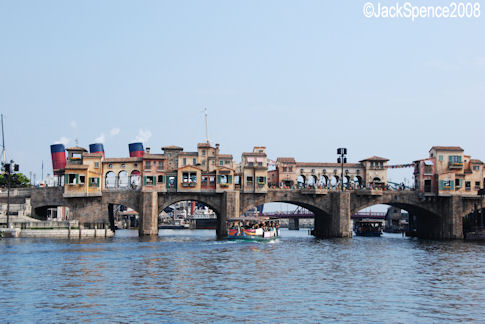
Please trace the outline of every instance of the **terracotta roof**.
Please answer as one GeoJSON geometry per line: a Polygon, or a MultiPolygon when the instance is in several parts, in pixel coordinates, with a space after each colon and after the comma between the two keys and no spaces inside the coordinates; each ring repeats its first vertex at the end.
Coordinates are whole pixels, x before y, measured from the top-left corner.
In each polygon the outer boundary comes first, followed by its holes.
{"type": "Polygon", "coordinates": [[[145,153],[143,157],[145,159],[166,159],[166,157],[162,154],[149,154],[145,153]]]}
{"type": "Polygon", "coordinates": [[[219,154],[218,157],[223,158],[231,158],[231,159],[233,158],[232,154],[219,154]]]}
{"type": "Polygon", "coordinates": [[[363,160],[358,161],[360,162],[369,161],[388,161],[390,160],[382,157],[374,156],[373,156],[368,158],[367,158],[363,160]]]}
{"type": "Polygon", "coordinates": [[[266,153],[254,152],[245,152],[241,154],[244,156],[266,156],[266,153]]]}
{"type": "Polygon", "coordinates": [[[190,168],[197,169],[202,171],[203,170],[199,167],[192,165],[185,165],[187,166],[183,166],[176,169],[178,170],[182,170],[183,169],[190,168]]]}
{"type": "Polygon", "coordinates": [[[277,162],[288,163],[296,163],[295,159],[292,157],[278,157],[277,160],[277,162]]]}
{"type": "Polygon", "coordinates": [[[211,148],[211,145],[208,143],[198,143],[197,146],[199,148],[211,148]]]}
{"type": "Polygon", "coordinates": [[[65,149],[68,150],[80,150],[86,152],[88,151],[85,149],[85,148],[77,146],[73,146],[75,147],[69,147],[65,149]]]}
{"type": "Polygon", "coordinates": [[[234,171],[234,169],[223,166],[219,166],[218,168],[217,166],[217,170],[225,169],[229,170],[234,171]]]}
{"type": "Polygon", "coordinates": [[[180,152],[179,155],[184,156],[197,156],[198,154],[198,152],[180,152]]]}
{"type": "Polygon", "coordinates": [[[470,162],[476,164],[483,164],[483,162],[481,160],[477,159],[471,159],[470,162]]]}
{"type": "Polygon", "coordinates": [[[434,146],[432,147],[431,147],[430,151],[434,149],[434,150],[447,151],[464,151],[461,147],[457,146],[434,146]]]}
{"type": "Polygon", "coordinates": [[[107,158],[102,162],[104,163],[121,162],[142,162],[142,158],[138,157],[126,157],[122,158],[107,158]]]}
{"type": "Polygon", "coordinates": [[[85,157],[102,157],[103,155],[103,153],[86,153],[86,152],[82,154],[84,158],[85,157]]]}
{"type": "Polygon", "coordinates": [[[183,148],[178,146],[170,145],[168,146],[166,146],[162,147],[162,150],[183,150],[183,148]]]}
{"type": "Polygon", "coordinates": [[[70,169],[88,169],[88,165],[71,164],[66,164],[65,170],[68,171],[70,169]]]}
{"type": "MultiPolygon", "coordinates": [[[[296,167],[341,167],[341,164],[337,163],[316,162],[296,162],[296,167]]],[[[362,168],[362,165],[357,163],[345,163],[344,165],[344,169],[346,167],[353,167],[362,168]]]]}

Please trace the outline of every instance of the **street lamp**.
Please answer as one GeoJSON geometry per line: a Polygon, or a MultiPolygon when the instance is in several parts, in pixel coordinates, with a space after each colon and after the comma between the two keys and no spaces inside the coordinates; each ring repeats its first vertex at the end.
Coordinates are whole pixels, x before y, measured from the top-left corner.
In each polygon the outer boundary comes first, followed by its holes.
{"type": "Polygon", "coordinates": [[[347,149],[345,148],[338,148],[337,151],[337,153],[339,156],[337,160],[337,162],[341,164],[341,189],[343,192],[343,185],[344,167],[344,163],[347,163],[347,159],[346,157],[347,153],[347,149]]]}

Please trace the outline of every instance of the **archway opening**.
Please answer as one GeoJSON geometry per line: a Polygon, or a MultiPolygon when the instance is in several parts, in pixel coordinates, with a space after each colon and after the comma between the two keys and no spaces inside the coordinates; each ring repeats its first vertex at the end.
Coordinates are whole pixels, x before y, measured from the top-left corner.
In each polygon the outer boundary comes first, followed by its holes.
{"type": "Polygon", "coordinates": [[[359,221],[370,220],[380,224],[380,230],[387,235],[397,234],[402,237],[406,236],[411,237],[417,237],[435,239],[442,239],[442,220],[440,216],[430,211],[418,206],[414,205],[395,202],[390,202],[385,204],[377,204],[366,207],[352,213],[351,218],[352,230],[356,233],[357,226],[359,221]]]}
{"type": "Polygon", "coordinates": [[[208,236],[213,236],[218,224],[219,212],[213,207],[204,202],[196,200],[182,200],[173,202],[166,206],[161,206],[159,211],[158,220],[159,236],[174,235],[189,235],[189,232],[183,230],[202,230],[197,235],[208,236]]]}
{"type": "MultiPolygon", "coordinates": [[[[314,228],[314,222],[315,214],[308,209],[300,205],[294,203],[276,202],[271,202],[255,207],[253,207],[246,211],[242,216],[243,220],[245,217],[256,218],[261,218],[262,221],[279,221],[279,225],[282,229],[295,230],[305,229],[306,231],[314,228]]],[[[303,233],[307,235],[307,232],[303,233]]]]}
{"type": "Polygon", "coordinates": [[[329,182],[328,176],[324,175],[321,175],[320,180],[320,184],[322,187],[323,188],[328,188],[329,182]]]}
{"type": "Polygon", "coordinates": [[[116,174],[112,171],[110,171],[106,173],[105,178],[105,188],[108,189],[113,189],[117,187],[117,178],[116,174]]]}
{"type": "Polygon", "coordinates": [[[112,231],[121,230],[134,230],[138,229],[140,221],[139,214],[136,210],[125,205],[119,204],[114,204],[108,203],[108,215],[109,225],[112,231]]]}
{"type": "Polygon", "coordinates": [[[471,212],[465,215],[462,220],[463,232],[464,238],[469,239],[477,239],[483,237],[483,233],[485,233],[485,208],[482,208],[476,204],[471,212]]]}
{"type": "Polygon", "coordinates": [[[297,180],[298,188],[302,188],[306,187],[307,183],[307,180],[305,176],[303,175],[299,175],[301,176],[298,176],[297,180]]]}
{"type": "MultiPolygon", "coordinates": [[[[34,215],[31,215],[32,218],[43,221],[67,221],[71,219],[71,213],[69,207],[60,205],[50,205],[46,206],[41,206],[34,209],[34,215]]],[[[10,214],[12,222],[15,222],[15,216],[19,216],[17,212],[11,210],[10,214]]]]}

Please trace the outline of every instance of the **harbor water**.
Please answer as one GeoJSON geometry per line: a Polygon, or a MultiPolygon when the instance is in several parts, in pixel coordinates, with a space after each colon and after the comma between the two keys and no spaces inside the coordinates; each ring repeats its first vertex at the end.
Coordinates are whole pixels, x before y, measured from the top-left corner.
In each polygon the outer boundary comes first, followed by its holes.
{"type": "Polygon", "coordinates": [[[459,241],[432,241],[404,238],[399,234],[386,234],[379,238],[356,237],[349,239],[318,240],[308,235],[306,230],[294,231],[282,230],[282,237],[272,242],[259,242],[216,240],[214,230],[161,230],[157,238],[137,238],[137,231],[118,231],[113,238],[83,239],[79,240],[18,238],[0,240],[0,274],[2,280],[0,298],[0,322],[25,322],[54,323],[77,322],[108,322],[227,323],[238,322],[283,323],[343,322],[429,323],[466,321],[485,322],[485,244],[459,241]]]}

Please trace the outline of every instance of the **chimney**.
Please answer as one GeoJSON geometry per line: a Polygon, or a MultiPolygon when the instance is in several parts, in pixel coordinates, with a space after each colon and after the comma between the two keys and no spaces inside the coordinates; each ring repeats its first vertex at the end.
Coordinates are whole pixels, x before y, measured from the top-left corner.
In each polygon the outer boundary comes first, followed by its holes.
{"type": "Polygon", "coordinates": [[[146,153],[149,154],[150,154],[150,147],[146,147],[146,153]]]}
{"type": "Polygon", "coordinates": [[[216,150],[216,154],[219,154],[219,149],[220,145],[221,144],[217,143],[215,145],[216,150]]]}

